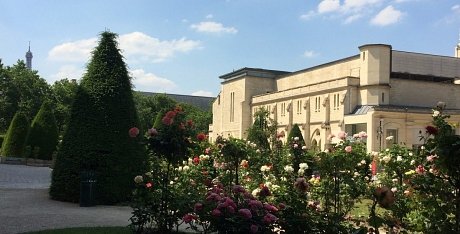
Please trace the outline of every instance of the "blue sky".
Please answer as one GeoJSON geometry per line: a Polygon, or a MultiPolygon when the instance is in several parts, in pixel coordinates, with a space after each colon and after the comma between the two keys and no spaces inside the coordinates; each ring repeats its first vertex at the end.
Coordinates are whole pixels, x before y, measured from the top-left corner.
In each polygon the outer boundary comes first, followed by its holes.
{"type": "Polygon", "coordinates": [[[288,71],[295,71],[357,54],[359,45],[374,43],[390,44],[397,50],[453,56],[455,44],[459,43],[460,25],[460,1],[456,0],[258,0],[125,0],[82,0],[78,1],[62,0],[0,0],[0,57],[5,65],[14,65],[18,59],[24,59],[30,41],[33,54],[33,68],[50,83],[63,78],[79,79],[85,71],[91,50],[96,46],[99,33],[106,29],[119,34],[119,45],[130,71],[136,90],[193,95],[216,96],[221,86],[219,76],[244,67],[249,67],[288,71]]]}

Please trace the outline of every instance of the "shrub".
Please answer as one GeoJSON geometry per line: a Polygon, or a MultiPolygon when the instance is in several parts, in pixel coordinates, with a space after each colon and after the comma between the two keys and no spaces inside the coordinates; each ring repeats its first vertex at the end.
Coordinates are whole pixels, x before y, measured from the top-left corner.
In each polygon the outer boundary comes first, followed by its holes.
{"type": "Polygon", "coordinates": [[[117,35],[106,31],[101,34],[99,44],[92,53],[92,58],[87,66],[87,70],[78,88],[72,108],[70,120],[57,156],[52,176],[52,183],[50,189],[50,194],[53,199],[75,202],[79,200],[79,192],[80,172],[89,170],[94,171],[97,178],[96,188],[97,192],[96,200],[100,204],[111,204],[128,200],[134,187],[131,178],[145,170],[145,155],[139,142],[140,137],[131,138],[128,134],[128,130],[134,126],[139,126],[137,115],[133,100],[130,79],[127,69],[117,45],[116,39],[117,35]]]}
{"type": "Polygon", "coordinates": [[[31,147],[31,152],[34,152],[38,147],[37,154],[33,154],[33,157],[40,159],[47,160],[51,160],[53,152],[55,151],[58,140],[58,130],[53,112],[50,101],[45,101],[42,105],[39,111],[35,117],[32,123],[29,135],[27,141],[27,145],[31,147]]]}
{"type": "Polygon", "coordinates": [[[5,136],[6,135],[0,135],[0,151],[1,153],[1,149],[5,136]]]}
{"type": "Polygon", "coordinates": [[[4,141],[2,145],[2,155],[8,157],[22,157],[24,152],[25,144],[27,136],[29,132],[30,127],[29,122],[26,116],[21,112],[17,112],[13,118],[6,135],[4,141]]]}

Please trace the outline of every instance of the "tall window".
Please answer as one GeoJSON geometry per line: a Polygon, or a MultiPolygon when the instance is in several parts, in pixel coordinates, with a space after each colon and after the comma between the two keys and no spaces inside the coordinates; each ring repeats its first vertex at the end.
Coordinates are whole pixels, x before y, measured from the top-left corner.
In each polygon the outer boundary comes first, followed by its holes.
{"type": "Polygon", "coordinates": [[[280,106],[281,110],[281,116],[285,116],[286,112],[286,106],[284,102],[282,103],[281,104],[281,108],[280,106]]]}
{"type": "Polygon", "coordinates": [[[231,92],[230,95],[230,122],[234,122],[235,106],[235,96],[234,92],[231,92]]]}
{"type": "Polygon", "coordinates": [[[320,97],[316,97],[315,100],[315,112],[320,112],[321,104],[321,102],[320,97]]]}
{"type": "Polygon", "coordinates": [[[298,100],[297,103],[297,112],[295,112],[299,115],[302,114],[302,100],[298,100]]]}
{"type": "Polygon", "coordinates": [[[381,98],[383,104],[385,101],[385,97],[383,92],[382,91],[381,98]]]}
{"type": "Polygon", "coordinates": [[[340,98],[339,94],[335,94],[333,95],[334,97],[333,108],[334,110],[338,110],[340,105],[340,98]]]}

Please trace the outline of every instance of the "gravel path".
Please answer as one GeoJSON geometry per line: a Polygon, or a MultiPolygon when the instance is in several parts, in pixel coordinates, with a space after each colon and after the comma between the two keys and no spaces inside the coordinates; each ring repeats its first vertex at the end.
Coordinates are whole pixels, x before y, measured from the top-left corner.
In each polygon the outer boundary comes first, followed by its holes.
{"type": "Polygon", "coordinates": [[[77,204],[56,201],[49,199],[48,192],[50,181],[51,169],[44,167],[32,167],[20,165],[14,165],[0,164],[0,234],[11,234],[48,229],[54,229],[71,227],[100,226],[128,226],[132,208],[129,207],[109,206],[81,207],[77,204]]]}

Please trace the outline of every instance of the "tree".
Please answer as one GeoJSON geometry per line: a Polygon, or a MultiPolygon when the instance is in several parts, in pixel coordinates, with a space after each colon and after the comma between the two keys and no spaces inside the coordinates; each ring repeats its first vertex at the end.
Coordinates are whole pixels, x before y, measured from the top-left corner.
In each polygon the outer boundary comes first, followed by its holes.
{"type": "Polygon", "coordinates": [[[1,155],[8,157],[22,157],[24,152],[25,144],[27,136],[29,131],[30,125],[28,120],[25,114],[21,112],[17,112],[14,116],[13,120],[12,120],[1,148],[2,150],[1,155]]]}
{"type": "Polygon", "coordinates": [[[140,121],[140,128],[145,130],[152,127],[155,119],[158,113],[162,110],[167,110],[174,108],[178,103],[164,94],[146,95],[140,92],[134,92],[134,99],[136,107],[140,121]]]}
{"type": "Polygon", "coordinates": [[[53,94],[54,106],[54,113],[59,132],[62,134],[69,121],[71,108],[77,90],[78,84],[75,80],[62,79],[62,80],[57,81],[52,85],[51,89],[53,94]]]}
{"type": "Polygon", "coordinates": [[[276,134],[276,124],[273,120],[269,118],[269,112],[263,108],[255,112],[254,117],[254,122],[252,126],[248,130],[247,135],[247,139],[252,142],[256,144],[259,148],[263,149],[268,150],[270,149],[270,145],[269,140],[274,141],[274,137],[276,134]]]}
{"type": "Polygon", "coordinates": [[[0,133],[5,133],[14,115],[18,109],[19,100],[20,96],[19,95],[19,91],[15,85],[13,80],[8,71],[3,65],[0,60],[0,133]]]}
{"type": "Polygon", "coordinates": [[[298,136],[298,140],[297,140],[301,145],[299,146],[304,146],[305,144],[305,142],[300,129],[298,125],[299,124],[294,124],[291,130],[288,135],[288,142],[293,142],[298,136]]]}
{"type": "Polygon", "coordinates": [[[138,117],[133,100],[130,78],[123,58],[119,51],[115,33],[106,31],[101,33],[99,43],[92,53],[92,57],[87,66],[87,70],[78,88],[72,108],[70,120],[57,155],[52,177],[52,183],[50,189],[52,199],[75,202],[79,200],[79,192],[80,172],[89,170],[94,171],[97,178],[96,188],[97,194],[96,199],[99,204],[111,204],[128,200],[134,187],[133,178],[144,171],[146,163],[146,156],[139,142],[140,137],[132,138],[128,135],[128,130],[139,125],[138,117]]]}
{"type": "Polygon", "coordinates": [[[58,141],[58,130],[53,112],[50,101],[45,101],[42,105],[39,111],[33,120],[27,141],[27,146],[30,146],[31,152],[37,152],[37,154],[33,156],[39,159],[48,160],[52,160],[52,155],[56,148],[58,141]]]}

